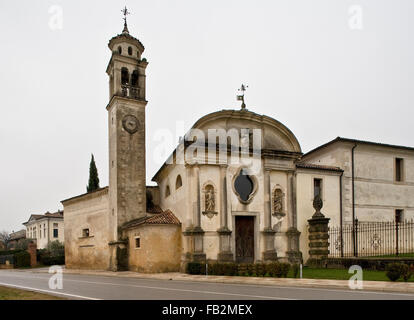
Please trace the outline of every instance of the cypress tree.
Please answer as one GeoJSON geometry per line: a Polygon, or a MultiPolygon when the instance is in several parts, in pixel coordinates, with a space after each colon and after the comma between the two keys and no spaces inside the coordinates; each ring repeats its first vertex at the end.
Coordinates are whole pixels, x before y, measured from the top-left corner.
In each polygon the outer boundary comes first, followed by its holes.
{"type": "Polygon", "coordinates": [[[100,188],[99,185],[99,180],[98,173],[94,158],[93,153],[92,155],[89,171],[89,180],[87,188],[87,193],[92,192],[100,188]]]}

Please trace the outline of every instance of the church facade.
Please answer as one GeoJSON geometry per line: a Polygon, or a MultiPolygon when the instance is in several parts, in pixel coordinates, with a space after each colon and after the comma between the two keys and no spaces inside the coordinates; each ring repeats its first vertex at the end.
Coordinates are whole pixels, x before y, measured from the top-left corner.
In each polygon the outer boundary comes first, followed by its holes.
{"type": "Polygon", "coordinates": [[[304,155],[294,134],[284,125],[271,117],[257,114],[246,109],[244,101],[241,110],[222,110],[206,115],[196,122],[152,179],[158,186],[146,187],[145,152],[146,69],[148,62],[141,56],[145,48],[139,40],[130,35],[126,23],[123,32],[108,42],[112,55],[106,71],[109,77],[109,102],[107,106],[109,135],[109,186],[96,191],[63,200],[64,211],[66,268],[77,268],[113,270],[132,270],[142,272],[163,272],[183,270],[189,261],[252,262],[288,261],[294,264],[308,259],[308,221],[315,211],[312,204],[315,197],[320,197],[324,203],[322,211],[332,224],[351,223],[357,206],[358,213],[369,219],[380,219],[373,211],[381,213],[381,219],[392,219],[393,209],[404,210],[408,216],[414,208],[410,198],[414,187],[414,149],[361,142],[344,140],[337,140],[314,150],[304,155]],[[404,181],[398,181],[396,187],[392,187],[396,178],[380,168],[370,169],[370,155],[380,160],[385,154],[388,160],[379,163],[393,166],[398,163],[400,176],[404,175],[404,181]],[[393,189],[392,199],[382,198],[380,183],[393,189]],[[364,173],[378,175],[377,179],[367,177],[364,173]],[[398,149],[401,154],[396,158],[391,155],[398,149]],[[355,150],[361,152],[355,161],[355,150]],[[400,197],[399,192],[404,189],[404,196],[400,197]],[[356,189],[360,195],[355,200],[356,189]],[[357,143],[360,147],[351,149],[357,143]]]}

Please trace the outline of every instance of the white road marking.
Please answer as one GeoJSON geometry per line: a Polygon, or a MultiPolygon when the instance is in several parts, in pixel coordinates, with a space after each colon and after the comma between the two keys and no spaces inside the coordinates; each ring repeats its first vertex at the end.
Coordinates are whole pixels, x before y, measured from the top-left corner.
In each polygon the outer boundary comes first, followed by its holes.
{"type": "MultiPolygon", "coordinates": [[[[199,281],[196,279],[191,281],[185,280],[175,280],[173,281],[184,283],[192,283],[196,282],[202,284],[238,286],[264,288],[299,290],[325,291],[330,292],[369,294],[384,295],[406,296],[413,297],[413,294],[407,293],[387,292],[383,292],[363,290],[336,289],[304,287],[290,287],[274,285],[271,284],[267,285],[243,284],[239,284],[220,282],[219,283],[199,281]]],[[[104,282],[100,282],[81,280],[68,279],[66,277],[65,281],[90,283],[95,284],[119,286],[138,287],[153,289],[181,291],[186,291],[198,293],[215,294],[219,294],[251,297],[273,299],[295,300],[293,299],[279,297],[259,296],[228,293],[223,293],[207,291],[201,291],[185,289],[181,289],[157,287],[122,284],[104,282]]],[[[11,277],[33,279],[47,279],[47,276],[43,277],[43,274],[22,276],[7,274],[0,272],[0,275],[11,277]]],[[[164,279],[131,278],[132,279],[140,281],[169,281],[164,279]]],[[[64,276],[83,276],[96,277],[99,275],[87,275],[67,274],[64,276]]],[[[114,276],[102,275],[102,277],[111,278],[114,276]]],[[[120,277],[120,279],[126,279],[126,277],[120,277]]]]}
{"type": "Polygon", "coordinates": [[[62,295],[71,297],[84,299],[89,300],[101,300],[101,299],[83,296],[71,294],[60,292],[35,288],[23,286],[11,284],[3,283],[0,282],[0,286],[1,285],[8,287],[11,287],[21,289],[34,291],[41,292],[50,293],[56,295],[62,295]]]}

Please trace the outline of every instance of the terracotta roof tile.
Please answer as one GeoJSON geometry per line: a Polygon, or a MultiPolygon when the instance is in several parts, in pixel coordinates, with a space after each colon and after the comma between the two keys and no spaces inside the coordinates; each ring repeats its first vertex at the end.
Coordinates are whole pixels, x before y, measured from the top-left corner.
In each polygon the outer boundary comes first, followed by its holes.
{"type": "Polygon", "coordinates": [[[169,210],[164,211],[164,212],[152,215],[153,216],[148,216],[131,221],[122,226],[124,227],[122,228],[126,229],[134,227],[145,224],[158,225],[180,225],[181,223],[177,217],[169,210]]]}
{"type": "Polygon", "coordinates": [[[145,221],[145,224],[172,224],[179,225],[181,224],[177,217],[169,210],[166,210],[166,211],[160,214],[155,215],[149,218],[145,221]]]}

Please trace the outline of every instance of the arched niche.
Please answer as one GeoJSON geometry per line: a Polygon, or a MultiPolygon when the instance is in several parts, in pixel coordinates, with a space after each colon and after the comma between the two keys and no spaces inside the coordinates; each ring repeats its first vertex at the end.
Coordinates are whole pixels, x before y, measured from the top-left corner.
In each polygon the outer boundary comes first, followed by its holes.
{"type": "Polygon", "coordinates": [[[216,215],[218,214],[217,209],[218,204],[217,199],[217,189],[213,182],[212,181],[208,181],[206,182],[205,182],[202,189],[203,197],[203,206],[204,210],[202,211],[203,215],[204,215],[211,219],[212,218],[216,215]]]}

